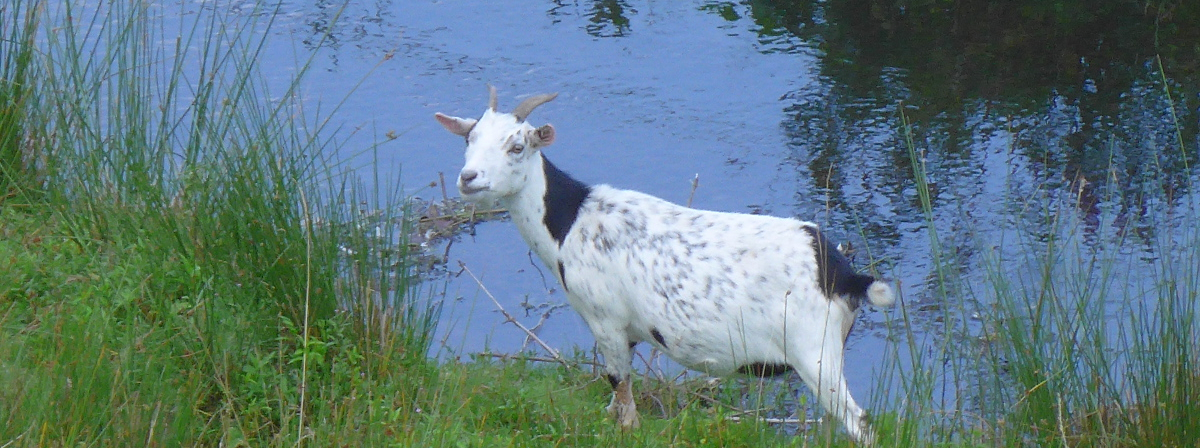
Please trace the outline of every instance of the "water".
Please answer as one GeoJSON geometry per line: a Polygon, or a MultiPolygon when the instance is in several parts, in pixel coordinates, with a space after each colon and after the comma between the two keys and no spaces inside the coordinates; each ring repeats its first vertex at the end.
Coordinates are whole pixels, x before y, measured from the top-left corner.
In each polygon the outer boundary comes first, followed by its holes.
{"type": "MultiPolygon", "coordinates": [[[[850,387],[862,401],[889,386],[873,380],[890,342],[911,329],[917,336],[917,354],[901,348],[895,357],[932,356],[943,341],[979,335],[978,314],[988,312],[984,266],[997,255],[1012,264],[1014,278],[1036,271],[1037,254],[1052,237],[1080,238],[1083,249],[1112,247],[1149,261],[1155,258],[1154,235],[1172,235],[1196,216],[1197,117],[1196,60],[1188,29],[1151,33],[1155,10],[1122,11],[1120,5],[1079,14],[1030,7],[1007,10],[981,2],[960,2],[955,12],[892,9],[866,2],[563,1],[355,1],[284,2],[265,65],[282,82],[325,32],[330,33],[301,92],[311,104],[344,102],[337,117],[349,132],[344,157],[361,167],[376,163],[386,182],[400,181],[421,198],[440,199],[441,189],[426,187],[442,173],[452,180],[462,165],[462,140],[445,132],[431,117],[436,112],[475,118],[486,107],[486,83],[499,88],[501,109],[509,109],[530,93],[557,92],[561,95],[532,114],[531,123],[553,122],[559,138],[545,153],[560,167],[582,181],[635,189],[679,203],[688,201],[693,177],[700,178],[693,204],[697,208],[795,217],[820,223],[834,239],[854,244],[858,266],[874,258],[883,274],[900,282],[910,327],[897,320],[898,311],[867,311],[860,316],[845,353],[850,387]],[[925,216],[906,140],[904,121],[910,122],[917,161],[928,175],[932,214],[925,216]],[[1159,39],[1168,76],[1159,74],[1154,39],[1159,39]],[[390,133],[374,156],[360,154],[390,133]]],[[[473,278],[455,274],[462,261],[505,308],[532,327],[543,311],[566,300],[550,273],[534,261],[511,223],[491,222],[453,240],[449,252],[449,284],[435,352],[441,356],[521,350],[525,336],[501,316],[473,278]]],[[[541,338],[562,351],[591,346],[591,337],[578,315],[562,307],[538,330],[541,338]]],[[[965,374],[947,366],[946,385],[965,374]]],[[[213,4],[185,2],[183,11],[213,4]]]]}

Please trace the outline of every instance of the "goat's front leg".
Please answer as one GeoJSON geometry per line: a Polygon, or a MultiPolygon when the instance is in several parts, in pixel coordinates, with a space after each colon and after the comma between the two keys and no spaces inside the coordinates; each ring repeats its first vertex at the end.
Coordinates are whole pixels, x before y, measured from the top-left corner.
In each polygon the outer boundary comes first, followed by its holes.
{"type": "Polygon", "coordinates": [[[632,367],[632,344],[623,338],[619,340],[603,341],[597,340],[601,353],[605,356],[605,366],[606,376],[613,389],[613,397],[607,409],[611,416],[615,418],[621,429],[625,430],[637,428],[640,424],[632,393],[631,377],[632,367]]]}

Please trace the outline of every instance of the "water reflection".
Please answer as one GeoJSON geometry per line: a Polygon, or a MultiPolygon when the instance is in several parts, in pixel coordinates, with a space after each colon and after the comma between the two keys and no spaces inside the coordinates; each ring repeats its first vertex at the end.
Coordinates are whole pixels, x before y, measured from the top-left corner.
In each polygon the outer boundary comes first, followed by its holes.
{"type": "Polygon", "coordinates": [[[547,11],[547,15],[552,18],[552,23],[560,23],[565,19],[573,16],[586,17],[588,22],[584,27],[586,33],[596,38],[623,37],[627,36],[631,31],[629,15],[635,15],[639,12],[624,0],[593,0],[589,2],[591,6],[581,6],[579,1],[551,0],[553,6],[547,11]]]}
{"type": "Polygon", "coordinates": [[[624,37],[630,30],[630,22],[626,16],[628,10],[629,15],[638,13],[630,7],[627,2],[622,0],[595,0],[593,4],[589,19],[590,23],[586,28],[588,34],[598,37],[624,37]]]}
{"type": "MultiPolygon", "coordinates": [[[[978,247],[987,247],[996,232],[1018,226],[1044,242],[1055,230],[1029,205],[1041,200],[1061,200],[1071,204],[1092,244],[1130,234],[1149,239],[1168,221],[1181,217],[1196,171],[1197,97],[1195,41],[1200,41],[1200,29],[1183,25],[1200,22],[1200,7],[1183,1],[1156,4],[1017,1],[1001,3],[971,0],[914,6],[894,0],[854,0],[845,2],[744,0],[704,2],[684,7],[713,18],[729,41],[749,34],[758,54],[790,57],[811,65],[812,71],[783,75],[797,78],[774,106],[781,114],[782,144],[768,140],[762,153],[731,152],[717,155],[738,171],[763,159],[785,195],[759,207],[767,212],[816,220],[833,229],[836,237],[876,251],[885,269],[904,264],[902,276],[932,279],[932,267],[922,259],[934,243],[949,252],[947,263],[969,278],[978,247]],[[921,235],[926,226],[902,120],[910,122],[918,163],[928,176],[933,222],[941,240],[925,243],[921,235]],[[1170,75],[1159,73],[1158,53],[1170,75]]],[[[449,86],[528,78],[533,86],[572,84],[577,94],[593,93],[597,102],[613,96],[632,119],[618,122],[623,133],[651,120],[671,120],[710,97],[735,96],[694,81],[704,78],[719,79],[727,73],[669,73],[643,68],[639,82],[627,82],[618,66],[652,59],[661,66],[702,67],[637,53],[659,45],[676,46],[676,59],[693,59],[703,41],[695,19],[665,5],[622,0],[555,0],[536,6],[552,26],[533,25],[525,5],[482,2],[458,5],[375,2],[342,3],[319,0],[302,9],[310,44],[329,33],[329,71],[339,68],[338,55],[347,50],[372,63],[394,48],[405,79],[447,90],[435,92],[440,100],[464,96],[449,86]],[[693,96],[683,101],[660,94],[661,84],[689,84],[693,96]],[[448,20],[447,8],[479,15],[462,21],[448,20]],[[565,56],[546,48],[553,41],[565,56]],[[663,27],[654,33],[639,33],[651,26],[663,27]],[[440,81],[447,73],[461,79],[440,81]],[[343,23],[329,27],[339,14],[343,23]]],[[[731,136],[742,121],[758,120],[762,111],[721,110],[730,123],[669,121],[671,133],[656,141],[670,147],[715,125],[731,136]]],[[[725,70],[769,70],[772,66],[741,68],[748,57],[709,53],[708,57],[730,57],[725,70]]],[[[732,196],[717,205],[726,210],[746,208],[732,196]]],[[[939,300],[916,287],[918,302],[939,300]]],[[[603,123],[607,116],[590,115],[588,123],[603,123]]]]}
{"type": "Polygon", "coordinates": [[[780,162],[805,173],[797,192],[816,192],[826,203],[815,205],[808,195],[799,197],[794,212],[801,216],[824,212],[835,228],[860,222],[867,239],[896,242],[906,225],[922,221],[900,117],[901,110],[912,123],[914,143],[928,173],[935,216],[949,229],[958,229],[950,240],[970,240],[958,232],[977,231],[1039,194],[1073,198],[1088,233],[1098,232],[1105,203],[1113,201],[1117,234],[1132,228],[1149,237],[1165,210],[1179,205],[1177,199],[1190,194],[1188,180],[1195,175],[1195,147],[1180,143],[1196,140],[1197,118],[1187,106],[1187,98],[1195,98],[1195,82],[1177,81],[1158,72],[1156,52],[1185,79],[1194,79],[1195,52],[1187,50],[1196,30],[1178,25],[1200,20],[1200,8],[1180,5],[1147,7],[1119,2],[1005,2],[959,1],[950,6],[906,7],[902,2],[862,0],[846,2],[781,1],[709,2],[701,8],[732,22],[748,17],[755,21],[764,53],[812,46],[822,51],[821,85],[789,93],[783,107],[789,118],[783,124],[792,152],[780,162]],[[965,211],[979,225],[951,222],[965,211]],[[1174,102],[1167,101],[1167,88],[1175,90],[1174,102]],[[1149,201],[1162,204],[1157,210],[1144,205],[1149,201]],[[883,216],[882,220],[862,220],[863,216],[883,216]]]}

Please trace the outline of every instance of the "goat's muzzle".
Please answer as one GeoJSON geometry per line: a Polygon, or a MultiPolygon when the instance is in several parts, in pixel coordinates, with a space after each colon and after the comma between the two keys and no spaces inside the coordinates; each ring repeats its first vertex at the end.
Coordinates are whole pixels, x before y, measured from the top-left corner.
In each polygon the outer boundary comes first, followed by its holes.
{"type": "Polygon", "coordinates": [[[469,169],[460,172],[459,180],[457,183],[458,189],[463,196],[469,196],[488,189],[487,187],[471,187],[471,182],[479,177],[478,171],[469,169]]]}
{"type": "Polygon", "coordinates": [[[475,170],[464,170],[460,172],[460,179],[461,183],[465,184],[469,184],[470,182],[478,177],[478,172],[475,170]]]}

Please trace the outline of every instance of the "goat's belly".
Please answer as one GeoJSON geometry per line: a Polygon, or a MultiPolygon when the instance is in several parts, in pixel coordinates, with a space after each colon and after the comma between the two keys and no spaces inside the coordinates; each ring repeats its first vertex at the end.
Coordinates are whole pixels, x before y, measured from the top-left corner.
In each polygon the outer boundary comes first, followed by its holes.
{"type": "Polygon", "coordinates": [[[784,363],[786,356],[773,336],[756,332],[746,333],[735,327],[727,327],[718,325],[708,329],[665,327],[661,330],[654,328],[649,340],[657,346],[670,358],[689,369],[716,376],[725,376],[744,370],[750,365],[759,364],[771,365],[784,363]]]}
{"type": "Polygon", "coordinates": [[[685,356],[688,354],[682,354],[677,356],[671,356],[671,358],[688,369],[714,376],[728,376],[737,371],[737,367],[731,358],[726,357],[702,356],[685,356]]]}

